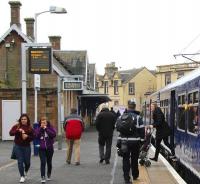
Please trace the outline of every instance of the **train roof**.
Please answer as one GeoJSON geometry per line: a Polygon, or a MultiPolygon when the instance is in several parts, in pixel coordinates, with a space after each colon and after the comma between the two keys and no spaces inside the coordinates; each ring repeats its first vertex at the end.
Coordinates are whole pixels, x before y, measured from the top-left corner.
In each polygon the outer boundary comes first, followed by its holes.
{"type": "Polygon", "coordinates": [[[156,92],[151,95],[153,95],[157,94],[157,93],[166,91],[174,89],[175,87],[180,86],[186,83],[187,82],[192,80],[200,76],[200,67],[190,72],[184,76],[174,82],[169,84],[163,88],[156,92]]]}

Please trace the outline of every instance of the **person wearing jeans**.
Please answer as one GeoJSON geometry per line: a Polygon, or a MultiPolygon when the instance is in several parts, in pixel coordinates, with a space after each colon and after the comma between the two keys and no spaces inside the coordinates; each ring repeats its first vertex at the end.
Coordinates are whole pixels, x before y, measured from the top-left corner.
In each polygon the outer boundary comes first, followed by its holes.
{"type": "Polygon", "coordinates": [[[45,183],[46,181],[46,173],[45,175],[46,169],[46,164],[47,166],[47,180],[50,180],[51,176],[52,168],[52,160],[54,152],[54,146],[53,148],[54,139],[56,136],[56,132],[52,125],[48,122],[46,117],[42,117],[39,122],[39,127],[35,130],[35,134],[36,138],[39,138],[40,140],[39,155],[41,163],[40,167],[41,177],[41,183],[45,183]]]}
{"type": "Polygon", "coordinates": [[[31,151],[31,150],[30,142],[33,140],[34,136],[33,128],[31,127],[30,120],[27,114],[22,114],[19,119],[17,123],[11,128],[10,133],[9,131],[10,136],[15,136],[14,140],[15,144],[15,153],[17,158],[18,164],[18,169],[21,177],[20,179],[20,183],[24,183],[26,178],[27,173],[30,167],[31,151]]]}

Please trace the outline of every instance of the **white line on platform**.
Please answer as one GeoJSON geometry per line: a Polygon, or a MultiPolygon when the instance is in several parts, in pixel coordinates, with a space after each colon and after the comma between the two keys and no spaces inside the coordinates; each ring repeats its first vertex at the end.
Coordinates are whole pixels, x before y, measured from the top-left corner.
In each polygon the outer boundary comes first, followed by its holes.
{"type": "Polygon", "coordinates": [[[111,173],[112,178],[111,179],[110,184],[113,184],[114,182],[114,178],[117,164],[118,160],[118,155],[116,150],[115,155],[115,157],[113,167],[111,173]]]}
{"type": "Polygon", "coordinates": [[[17,161],[12,161],[12,162],[1,167],[0,166],[0,171],[9,167],[17,163],[17,161]]]}
{"type": "MultiPolygon", "coordinates": [[[[159,156],[159,157],[163,163],[167,168],[169,171],[179,184],[187,184],[180,176],[176,171],[168,162],[160,153],[159,156]]],[[[155,148],[152,146],[151,145],[151,149],[155,152],[155,148]]]]}

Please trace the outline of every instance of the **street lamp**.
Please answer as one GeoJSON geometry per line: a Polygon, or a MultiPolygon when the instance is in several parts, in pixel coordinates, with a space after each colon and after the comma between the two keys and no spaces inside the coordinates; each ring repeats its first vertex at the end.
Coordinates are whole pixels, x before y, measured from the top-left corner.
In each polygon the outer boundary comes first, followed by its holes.
{"type": "Polygon", "coordinates": [[[45,13],[49,13],[47,12],[58,14],[63,14],[67,13],[66,9],[64,8],[54,6],[50,6],[49,10],[37,13],[35,13],[35,36],[34,34],[35,39],[34,39],[36,43],[37,41],[37,17],[42,14],[45,13]]]}
{"type": "MultiPolygon", "coordinates": [[[[35,24],[34,39],[35,37],[34,42],[37,43],[37,19],[39,15],[50,12],[51,13],[59,14],[63,14],[67,13],[66,9],[64,8],[54,6],[50,6],[49,10],[44,11],[37,13],[35,13],[35,24]]],[[[34,117],[36,123],[37,121],[37,87],[35,87],[35,119],[34,117]]],[[[38,74],[34,74],[34,84],[36,83],[36,79],[39,79],[40,81],[40,78],[38,74]]]]}

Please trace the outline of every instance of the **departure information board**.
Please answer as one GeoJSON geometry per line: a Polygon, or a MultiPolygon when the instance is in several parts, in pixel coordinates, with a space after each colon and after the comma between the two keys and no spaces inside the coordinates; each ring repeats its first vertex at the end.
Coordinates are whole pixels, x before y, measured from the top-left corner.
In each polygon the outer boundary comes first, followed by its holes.
{"type": "Polygon", "coordinates": [[[52,49],[50,48],[34,48],[30,47],[29,50],[29,72],[35,74],[50,74],[52,71],[52,49]]]}

